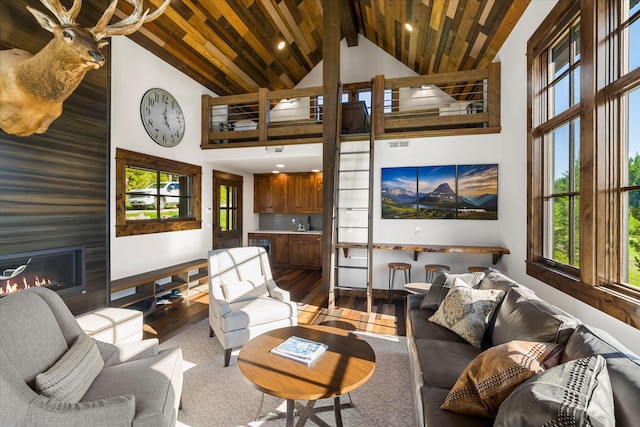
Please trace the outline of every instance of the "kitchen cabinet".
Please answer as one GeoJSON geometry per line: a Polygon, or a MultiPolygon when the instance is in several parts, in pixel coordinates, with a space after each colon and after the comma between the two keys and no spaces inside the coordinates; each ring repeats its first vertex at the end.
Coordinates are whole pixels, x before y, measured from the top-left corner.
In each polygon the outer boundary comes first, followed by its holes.
{"type": "Polygon", "coordinates": [[[278,266],[285,266],[289,265],[289,236],[285,234],[274,234],[271,239],[272,245],[272,257],[271,261],[273,265],[278,266]]]}
{"type": "Polygon", "coordinates": [[[322,173],[296,173],[282,174],[254,174],[254,212],[263,213],[322,213],[322,173]]]}
{"type": "Polygon", "coordinates": [[[287,186],[287,176],[284,174],[254,174],[254,212],[261,213],[281,213],[285,211],[286,194],[287,186]]]}
{"type": "Polygon", "coordinates": [[[322,236],[317,234],[311,235],[299,234],[301,235],[289,235],[289,266],[301,268],[322,268],[322,236]]]}

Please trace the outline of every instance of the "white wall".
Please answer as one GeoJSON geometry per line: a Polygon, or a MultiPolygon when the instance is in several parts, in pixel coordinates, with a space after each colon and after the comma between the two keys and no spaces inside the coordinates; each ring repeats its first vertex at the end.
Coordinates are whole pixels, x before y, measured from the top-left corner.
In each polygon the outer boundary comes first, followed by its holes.
{"type": "MultiPolygon", "coordinates": [[[[205,162],[200,148],[201,128],[201,94],[215,95],[190,78],[125,37],[112,37],[111,71],[112,81],[111,104],[111,134],[110,229],[111,276],[112,280],[182,262],[205,257],[212,244],[211,214],[212,200],[212,167],[205,162]],[[116,147],[142,153],[202,166],[202,229],[121,237],[115,237],[115,155],[116,147]],[[139,108],[141,98],[147,90],[155,87],[167,90],[174,96],[183,110],[186,126],[184,138],[178,146],[170,148],[159,146],[148,136],[141,122],[139,108]]],[[[251,206],[253,197],[252,176],[245,188],[245,206],[251,206]]],[[[247,216],[250,228],[255,228],[253,214],[247,216]]],[[[235,172],[231,169],[225,171],[224,165],[218,165],[220,171],[235,172]]]]}

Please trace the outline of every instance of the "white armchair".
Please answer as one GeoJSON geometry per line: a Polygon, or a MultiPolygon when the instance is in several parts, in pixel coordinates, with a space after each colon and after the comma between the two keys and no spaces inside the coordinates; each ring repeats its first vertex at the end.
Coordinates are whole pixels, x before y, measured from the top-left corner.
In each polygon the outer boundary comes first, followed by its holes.
{"type": "Polygon", "coordinates": [[[289,292],[278,287],[273,279],[267,254],[263,247],[240,247],[209,251],[208,256],[209,278],[209,313],[210,337],[216,336],[225,350],[224,366],[228,366],[233,348],[240,347],[253,338],[265,332],[281,327],[297,325],[297,308],[295,303],[290,301],[289,292]]]}

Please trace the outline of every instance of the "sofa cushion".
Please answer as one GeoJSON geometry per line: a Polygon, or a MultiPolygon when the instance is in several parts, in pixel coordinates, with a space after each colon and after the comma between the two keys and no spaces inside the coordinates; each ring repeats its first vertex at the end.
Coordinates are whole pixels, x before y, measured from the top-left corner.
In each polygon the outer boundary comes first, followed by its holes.
{"type": "Polygon", "coordinates": [[[124,363],[104,368],[95,380],[80,402],[86,402],[103,399],[112,396],[131,394],[135,395],[136,415],[132,427],[147,426],[152,427],[174,425],[177,414],[176,404],[178,400],[175,396],[180,396],[182,388],[182,351],[178,346],[161,350],[156,356],[124,363]]]}
{"type": "Polygon", "coordinates": [[[269,296],[269,293],[264,280],[244,280],[230,283],[223,282],[220,284],[225,300],[230,302],[235,301],[241,301],[260,297],[269,296]]]}
{"type": "Polygon", "coordinates": [[[512,288],[507,293],[495,316],[495,323],[491,339],[494,346],[514,340],[566,343],[579,321],[556,307],[538,297],[531,291],[524,288],[512,288]]]}
{"type": "Polygon", "coordinates": [[[457,380],[459,376],[472,360],[482,352],[482,350],[474,347],[465,342],[455,342],[425,339],[416,339],[415,344],[419,359],[419,364],[422,374],[422,384],[432,387],[451,389],[457,380]]]}
{"type": "Polygon", "coordinates": [[[521,341],[513,341],[508,343],[491,348],[478,355],[464,370],[446,397],[441,407],[454,412],[481,417],[494,418],[502,402],[519,384],[546,368],[558,365],[561,356],[562,346],[554,343],[548,343],[521,341]]]}
{"type": "Polygon", "coordinates": [[[442,269],[438,269],[432,284],[428,291],[426,293],[420,305],[420,308],[426,308],[436,310],[447,295],[456,278],[461,279],[472,287],[476,287],[484,277],[484,272],[465,273],[453,274],[442,269]]]}
{"type": "MultiPolygon", "coordinates": [[[[8,362],[16,371],[17,376],[33,388],[36,375],[45,371],[68,350],[68,345],[55,317],[46,301],[35,291],[40,288],[32,288],[0,298],[0,325],[2,325],[2,332],[0,336],[0,349],[4,354],[8,362]],[[30,331],[26,335],[25,331],[30,331]]],[[[48,291],[53,292],[45,288],[41,288],[48,291]]]]}
{"type": "Polygon", "coordinates": [[[494,425],[503,427],[554,426],[565,425],[615,427],[613,395],[605,360],[602,356],[592,356],[571,361],[554,367],[531,378],[516,388],[500,407],[494,425]],[[526,407],[526,411],[521,410],[526,407]]]}
{"type": "Polygon", "coordinates": [[[37,375],[35,379],[35,388],[38,393],[65,402],[78,403],[104,366],[103,360],[93,339],[84,334],[79,336],[64,355],[46,371],[37,375]]]}
{"type": "Polygon", "coordinates": [[[246,329],[254,326],[289,318],[293,316],[297,316],[297,309],[294,302],[284,302],[268,297],[255,298],[255,299],[231,302],[231,311],[222,317],[221,327],[224,332],[246,329]]]}
{"type": "Polygon", "coordinates": [[[480,347],[490,316],[504,295],[504,291],[496,290],[477,290],[469,287],[459,278],[454,278],[453,287],[436,312],[429,320],[455,332],[475,347],[480,347]]]}
{"type": "Polygon", "coordinates": [[[418,339],[425,338],[433,340],[449,341],[468,344],[464,339],[454,332],[446,328],[427,320],[430,317],[436,312],[434,310],[424,309],[415,309],[408,312],[409,321],[408,330],[410,327],[411,334],[413,338],[418,339]]]}
{"type": "Polygon", "coordinates": [[[493,425],[492,420],[455,413],[441,409],[440,406],[448,393],[449,389],[438,388],[422,387],[421,391],[421,395],[424,411],[424,426],[435,427],[458,427],[462,426],[485,427],[489,427],[493,425]]]}
{"type": "Polygon", "coordinates": [[[492,268],[488,268],[485,272],[484,276],[478,286],[478,289],[498,289],[507,292],[514,287],[523,287],[522,285],[505,275],[498,270],[492,268]]]}
{"type": "Polygon", "coordinates": [[[620,426],[638,426],[640,418],[640,405],[637,398],[640,387],[640,358],[606,332],[592,326],[581,324],[577,328],[566,344],[562,360],[564,362],[593,355],[601,355],[606,359],[607,369],[613,389],[614,406],[616,423],[620,426]]]}

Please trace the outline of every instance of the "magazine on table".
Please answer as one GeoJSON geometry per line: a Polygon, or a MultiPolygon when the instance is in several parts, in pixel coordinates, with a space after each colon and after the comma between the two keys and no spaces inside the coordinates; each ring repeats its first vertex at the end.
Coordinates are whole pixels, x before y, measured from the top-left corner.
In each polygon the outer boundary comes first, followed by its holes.
{"type": "Polygon", "coordinates": [[[325,352],[328,347],[326,344],[317,342],[294,336],[292,336],[276,347],[271,350],[271,352],[309,365],[325,352]]]}

